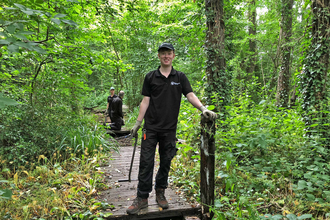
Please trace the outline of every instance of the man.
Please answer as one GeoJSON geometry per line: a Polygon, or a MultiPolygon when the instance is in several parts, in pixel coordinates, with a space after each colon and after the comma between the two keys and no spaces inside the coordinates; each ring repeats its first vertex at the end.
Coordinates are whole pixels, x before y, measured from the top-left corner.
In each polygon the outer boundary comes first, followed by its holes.
{"type": "Polygon", "coordinates": [[[108,114],[112,123],[111,112],[111,106],[113,99],[117,97],[117,95],[115,93],[115,89],[116,88],[112,87],[110,89],[110,96],[108,96],[107,101],[108,102],[107,105],[107,116],[108,114]]]}
{"type": "Polygon", "coordinates": [[[172,68],[172,62],[175,56],[173,44],[168,43],[162,43],[158,49],[158,56],[161,66],[156,70],[149,72],[145,77],[142,91],[143,99],[140,105],[139,115],[135,124],[131,131],[131,135],[136,136],[144,118],[144,126],[141,144],[141,150],[139,170],[137,196],[132,204],[127,210],[127,214],[137,214],[139,210],[148,206],[148,200],[149,194],[152,190],[152,182],[154,163],[155,151],[157,143],[159,143],[160,166],[157,173],[155,182],[156,200],[159,206],[164,209],[168,209],[168,203],[164,194],[168,184],[168,177],[171,161],[176,154],[177,149],[175,145],[176,137],[176,131],[182,94],[186,96],[189,102],[195,107],[201,110],[205,116],[214,120],[217,117],[215,113],[206,109],[195,95],[185,74],[172,68]]]}
{"type": "Polygon", "coordinates": [[[123,117],[122,106],[122,102],[124,95],[124,91],[120,91],[117,97],[113,98],[111,106],[110,116],[111,118],[111,122],[110,126],[112,130],[121,130],[121,126],[123,125],[123,117]]]}

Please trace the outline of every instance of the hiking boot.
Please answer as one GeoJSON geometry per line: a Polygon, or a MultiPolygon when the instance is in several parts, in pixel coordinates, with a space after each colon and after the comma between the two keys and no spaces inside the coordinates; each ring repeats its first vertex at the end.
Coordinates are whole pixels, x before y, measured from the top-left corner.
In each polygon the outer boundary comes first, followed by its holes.
{"type": "Polygon", "coordinates": [[[148,207],[148,199],[144,199],[139,197],[136,197],[133,202],[132,205],[125,211],[129,214],[137,214],[139,211],[140,210],[144,208],[148,207]]]}
{"type": "Polygon", "coordinates": [[[169,205],[164,194],[165,193],[165,189],[159,188],[157,189],[156,190],[156,201],[161,208],[166,209],[170,206],[169,205]]]}

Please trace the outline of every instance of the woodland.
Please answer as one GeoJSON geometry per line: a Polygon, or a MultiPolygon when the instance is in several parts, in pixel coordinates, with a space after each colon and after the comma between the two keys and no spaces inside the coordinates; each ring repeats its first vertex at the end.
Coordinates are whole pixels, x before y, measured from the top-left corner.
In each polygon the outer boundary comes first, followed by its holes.
{"type": "MultiPolygon", "coordinates": [[[[175,46],[175,56],[173,67],[187,74],[195,93],[209,110],[215,111],[219,116],[215,124],[215,202],[211,209],[216,219],[330,219],[330,121],[328,73],[329,69],[330,0],[320,0],[181,0],[2,0],[0,4],[0,219],[104,219],[110,204],[96,200],[94,195],[108,187],[98,167],[104,165],[119,145],[109,141],[109,137],[95,115],[91,114],[90,109],[105,110],[110,87],[125,91],[124,104],[130,108],[125,116],[125,129],[130,129],[136,121],[144,76],[148,72],[158,67],[157,49],[161,42],[170,42],[175,46]]],[[[179,150],[173,162],[170,175],[171,184],[185,194],[187,201],[200,201],[200,149],[201,113],[183,98],[179,118],[177,137],[186,141],[176,146],[179,150]]]]}

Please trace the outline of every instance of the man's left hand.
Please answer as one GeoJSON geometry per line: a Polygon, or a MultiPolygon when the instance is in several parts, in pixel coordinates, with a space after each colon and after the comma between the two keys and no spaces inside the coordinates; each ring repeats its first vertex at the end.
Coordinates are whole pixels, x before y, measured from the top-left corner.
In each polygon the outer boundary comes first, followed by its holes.
{"type": "Polygon", "coordinates": [[[201,106],[200,109],[202,112],[202,113],[204,116],[205,117],[209,119],[214,120],[217,118],[217,114],[215,112],[208,110],[205,106],[201,106]]]}

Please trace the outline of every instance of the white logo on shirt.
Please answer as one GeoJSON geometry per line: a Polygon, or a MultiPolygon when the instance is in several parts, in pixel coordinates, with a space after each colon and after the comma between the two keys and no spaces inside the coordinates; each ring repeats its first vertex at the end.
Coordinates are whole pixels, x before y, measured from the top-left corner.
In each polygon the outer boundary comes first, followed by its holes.
{"type": "Polygon", "coordinates": [[[177,83],[172,81],[171,84],[172,85],[180,85],[180,83],[177,83]]]}

